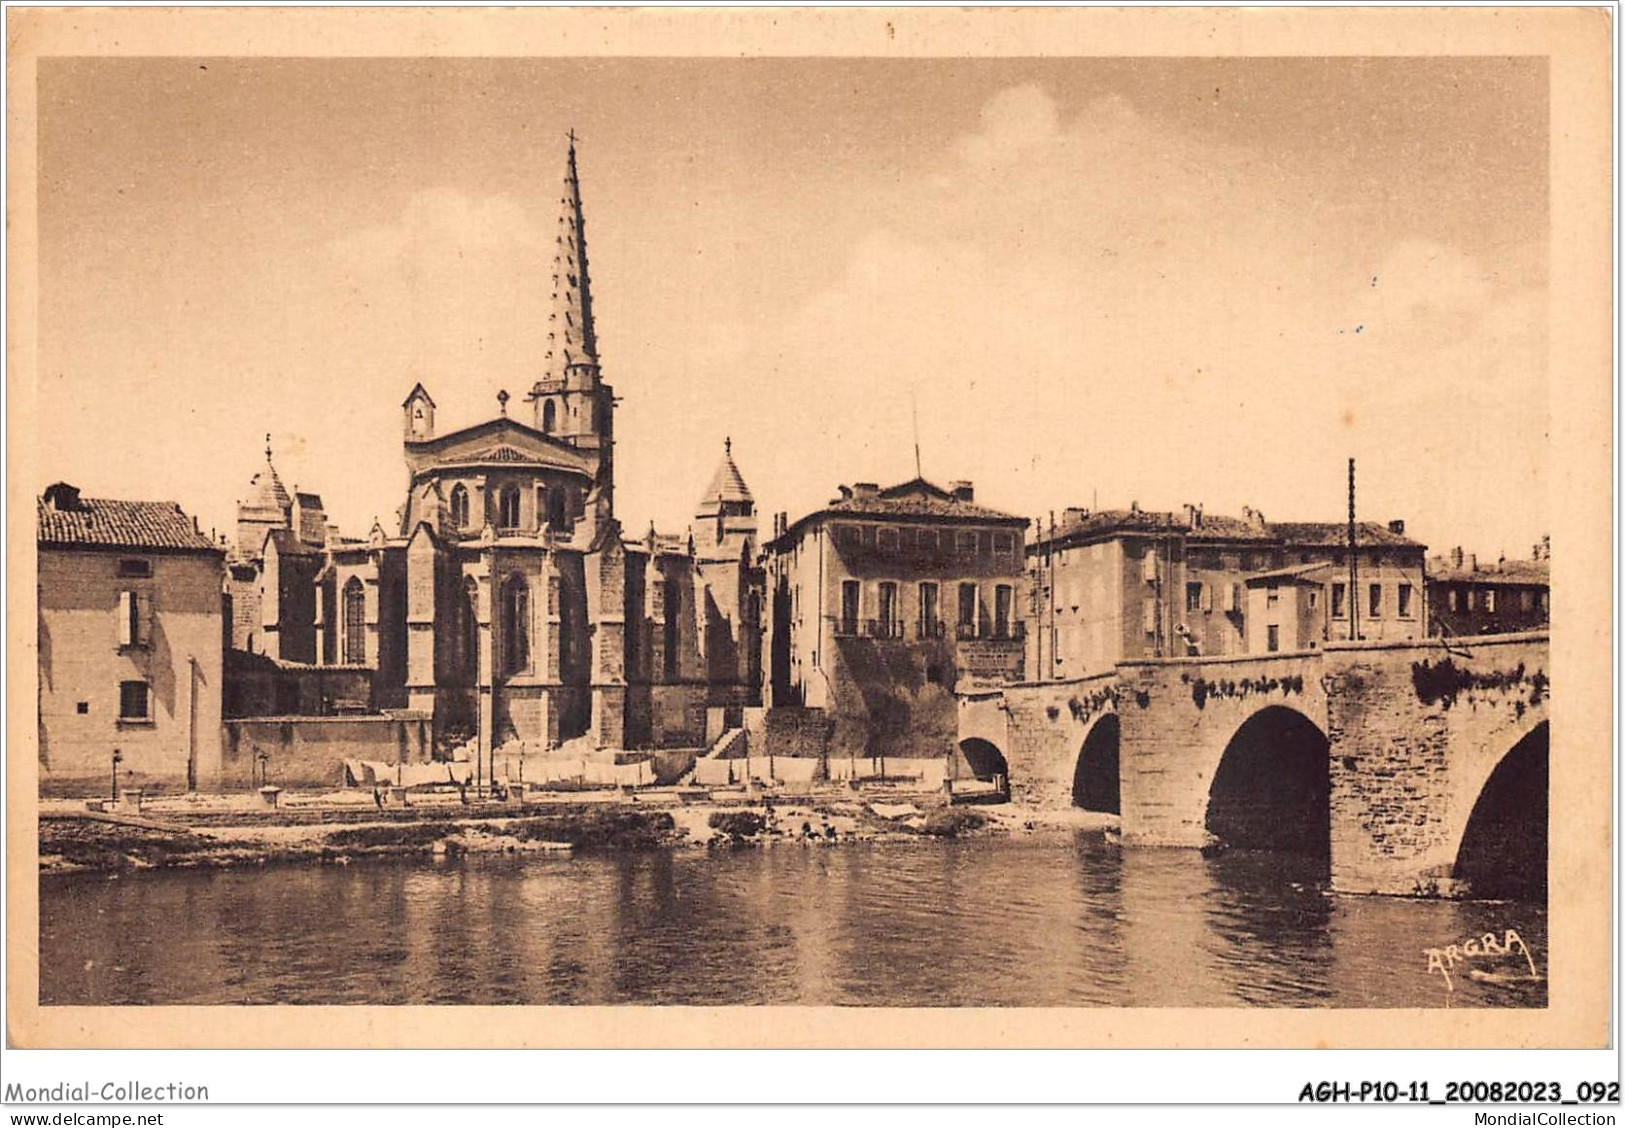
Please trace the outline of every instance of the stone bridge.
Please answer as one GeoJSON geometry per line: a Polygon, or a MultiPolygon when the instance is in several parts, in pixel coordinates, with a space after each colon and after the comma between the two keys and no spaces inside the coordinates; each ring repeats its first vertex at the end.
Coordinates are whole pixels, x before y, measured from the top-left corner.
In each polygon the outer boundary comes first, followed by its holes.
{"type": "Polygon", "coordinates": [[[1073,806],[1119,814],[1125,845],[1272,847],[1327,856],[1332,887],[1341,891],[1407,894],[1490,894],[1544,888],[1550,643],[1543,632],[1387,643],[1328,643],[1323,649],[1266,655],[1131,662],[1091,678],[964,692],[959,701],[959,744],[971,761],[1003,764],[1016,800],[1047,808],[1073,806]]]}

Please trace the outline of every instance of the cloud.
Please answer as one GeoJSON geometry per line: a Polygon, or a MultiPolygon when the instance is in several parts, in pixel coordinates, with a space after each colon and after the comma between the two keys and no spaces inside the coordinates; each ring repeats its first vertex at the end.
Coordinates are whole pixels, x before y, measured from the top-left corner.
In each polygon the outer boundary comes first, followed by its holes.
{"type": "Polygon", "coordinates": [[[1187,499],[1234,510],[1248,503],[1282,516],[1335,518],[1341,511],[1343,459],[1354,452],[1370,470],[1369,504],[1440,537],[1495,536],[1512,505],[1532,531],[1545,519],[1536,480],[1545,455],[1544,293],[1442,241],[1381,235],[1351,206],[1256,148],[1212,142],[1143,118],[1122,98],[1101,98],[1067,118],[1042,88],[1020,85],[991,98],[975,131],[952,142],[941,165],[899,190],[905,206],[876,208],[877,225],[850,250],[844,273],[777,324],[763,327],[750,363],[777,373],[776,396],[800,443],[829,453],[810,464],[772,466],[761,491],[812,506],[841,478],[899,478],[912,473],[912,417],[917,403],[928,474],[977,478],[984,498],[1024,512],[1100,500],[1174,506],[1187,499]]]}
{"type": "Polygon", "coordinates": [[[1052,140],[1057,134],[1059,111],[1054,99],[1038,85],[1027,84],[1002,91],[989,100],[981,111],[981,130],[959,139],[953,148],[966,163],[980,164],[1018,156],[1023,150],[1052,140]]]}

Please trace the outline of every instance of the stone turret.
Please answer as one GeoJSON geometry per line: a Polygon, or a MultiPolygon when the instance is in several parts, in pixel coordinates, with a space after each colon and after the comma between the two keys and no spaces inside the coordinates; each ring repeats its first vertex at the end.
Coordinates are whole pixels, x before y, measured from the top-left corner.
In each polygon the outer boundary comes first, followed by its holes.
{"type": "Polygon", "coordinates": [[[250,480],[245,496],[238,502],[237,533],[233,556],[240,559],[255,559],[260,558],[266,534],[273,529],[290,527],[293,499],[281,481],[272,461],[271,437],[266,434],[265,464],[250,480]]]}
{"type": "Polygon", "coordinates": [[[696,553],[701,560],[740,560],[742,553],[754,557],[758,529],[753,497],[732,457],[731,437],[724,442],[724,456],[696,509],[693,537],[696,553]]]}

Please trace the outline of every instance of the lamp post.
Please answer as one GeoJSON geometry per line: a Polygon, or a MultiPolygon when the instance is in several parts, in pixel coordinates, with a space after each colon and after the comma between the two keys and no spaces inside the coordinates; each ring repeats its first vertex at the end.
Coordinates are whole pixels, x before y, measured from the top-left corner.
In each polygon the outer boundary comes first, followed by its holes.
{"type": "Polygon", "coordinates": [[[116,804],[118,800],[118,774],[119,766],[123,759],[121,749],[114,748],[111,759],[111,801],[116,804]]]}

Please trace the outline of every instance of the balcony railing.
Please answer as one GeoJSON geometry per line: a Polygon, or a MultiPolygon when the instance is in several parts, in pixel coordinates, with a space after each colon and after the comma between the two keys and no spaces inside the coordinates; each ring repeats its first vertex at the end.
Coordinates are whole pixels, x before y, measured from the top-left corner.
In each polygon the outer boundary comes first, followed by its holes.
{"type": "Polygon", "coordinates": [[[1025,622],[1019,620],[1007,623],[995,623],[985,627],[974,623],[959,623],[956,629],[956,638],[961,641],[1022,641],[1025,637],[1025,622]]]}
{"type": "Polygon", "coordinates": [[[900,620],[872,619],[850,619],[840,616],[830,616],[828,620],[835,637],[860,637],[881,640],[903,641],[911,639],[917,641],[937,640],[952,637],[960,641],[1001,641],[1020,642],[1026,637],[1025,622],[1019,620],[1004,624],[979,625],[972,623],[958,623],[950,637],[948,624],[943,621],[918,620],[911,623],[900,620]]]}

